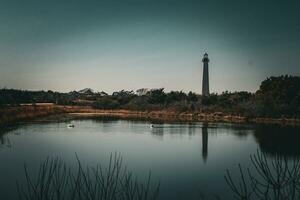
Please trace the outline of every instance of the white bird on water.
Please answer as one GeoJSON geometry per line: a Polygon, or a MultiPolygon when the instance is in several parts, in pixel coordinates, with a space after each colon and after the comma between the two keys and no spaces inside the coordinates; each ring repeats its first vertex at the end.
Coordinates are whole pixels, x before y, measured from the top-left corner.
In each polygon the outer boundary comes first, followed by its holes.
{"type": "Polygon", "coordinates": [[[68,124],[68,128],[74,128],[76,126],[73,124],[68,124]]]}
{"type": "Polygon", "coordinates": [[[150,124],[150,128],[153,128],[155,126],[152,124],[150,124]]]}

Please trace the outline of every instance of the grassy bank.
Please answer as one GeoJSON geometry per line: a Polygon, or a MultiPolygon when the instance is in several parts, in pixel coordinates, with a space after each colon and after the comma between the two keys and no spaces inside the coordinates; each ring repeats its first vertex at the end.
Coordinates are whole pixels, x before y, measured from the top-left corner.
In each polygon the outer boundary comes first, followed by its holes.
{"type": "Polygon", "coordinates": [[[79,112],[75,112],[69,113],[73,116],[82,117],[90,117],[103,116],[114,117],[124,119],[143,119],[167,121],[196,121],[219,122],[235,122],[240,123],[248,121],[245,117],[235,116],[223,116],[218,113],[217,114],[213,113],[209,114],[210,113],[193,113],[185,112],[163,111],[141,111],[119,110],[96,110],[90,109],[92,110],[79,110],[79,112]]]}
{"type": "Polygon", "coordinates": [[[49,105],[22,105],[20,106],[8,106],[0,108],[0,126],[2,126],[20,121],[29,120],[36,118],[47,116],[55,114],[60,114],[65,112],[63,108],[61,106],[49,105]]]}
{"type": "Polygon", "coordinates": [[[242,123],[248,122],[255,123],[259,123],[293,125],[300,125],[300,119],[294,118],[247,118],[242,116],[232,115],[227,115],[221,112],[204,113],[194,112],[180,112],[163,110],[161,111],[138,111],[119,109],[110,110],[96,109],[90,107],[74,106],[62,106],[51,104],[41,104],[39,105],[29,105],[13,106],[2,108],[0,108],[0,124],[1,126],[9,124],[16,122],[28,120],[37,119],[47,116],[61,114],[66,114],[70,116],[70,118],[79,118],[102,117],[114,117],[122,119],[138,119],[149,120],[172,121],[199,122],[203,121],[208,122],[219,122],[242,123]]]}
{"type": "Polygon", "coordinates": [[[294,118],[247,118],[242,116],[232,115],[226,115],[220,112],[214,113],[195,113],[183,112],[161,111],[148,111],[150,112],[145,111],[141,112],[140,111],[118,110],[99,110],[89,109],[84,111],[82,110],[77,110],[80,112],[70,112],[71,115],[77,118],[104,116],[113,117],[124,119],[140,119],[149,120],[172,121],[195,122],[217,122],[240,123],[251,123],[272,124],[291,125],[295,125],[300,126],[300,119],[294,118]]]}

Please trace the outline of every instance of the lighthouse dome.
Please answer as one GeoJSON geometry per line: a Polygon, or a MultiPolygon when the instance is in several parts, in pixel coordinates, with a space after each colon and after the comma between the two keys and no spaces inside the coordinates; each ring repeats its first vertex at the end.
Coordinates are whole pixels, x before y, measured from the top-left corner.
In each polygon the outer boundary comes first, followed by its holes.
{"type": "Polygon", "coordinates": [[[209,62],[208,54],[206,52],[203,57],[202,62],[209,62]]]}

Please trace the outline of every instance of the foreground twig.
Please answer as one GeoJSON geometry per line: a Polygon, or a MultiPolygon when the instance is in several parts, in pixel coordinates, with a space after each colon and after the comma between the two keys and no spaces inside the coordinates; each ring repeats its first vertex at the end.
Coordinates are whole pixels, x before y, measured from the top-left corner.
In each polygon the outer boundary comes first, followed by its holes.
{"type": "Polygon", "coordinates": [[[28,171],[27,166],[24,165],[26,185],[22,185],[18,184],[18,192],[20,200],[154,200],[158,198],[159,184],[151,184],[151,174],[150,172],[148,178],[144,184],[138,182],[127,168],[123,164],[121,155],[115,153],[110,155],[109,164],[107,168],[103,168],[100,164],[95,167],[83,167],[79,159],[76,154],[77,162],[77,168],[74,172],[66,164],[63,160],[56,158],[48,158],[41,164],[36,178],[32,177],[28,171]]]}

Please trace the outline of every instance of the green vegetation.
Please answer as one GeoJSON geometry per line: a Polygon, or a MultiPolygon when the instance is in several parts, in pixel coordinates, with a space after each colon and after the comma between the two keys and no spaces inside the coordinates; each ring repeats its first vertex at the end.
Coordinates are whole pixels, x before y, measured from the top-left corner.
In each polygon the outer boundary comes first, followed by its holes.
{"type": "Polygon", "coordinates": [[[224,114],[238,115],[248,117],[300,117],[300,76],[287,76],[271,77],[263,81],[258,91],[254,93],[244,92],[224,92],[220,94],[212,94],[207,97],[190,92],[187,94],[181,91],[177,91],[165,92],[163,88],[149,90],[142,95],[138,95],[131,91],[124,91],[114,92],[111,96],[104,92],[94,92],[90,89],[85,89],[81,91],[74,91],[67,93],[61,93],[50,91],[26,91],[10,89],[0,89],[0,106],[17,105],[24,103],[53,103],[61,105],[68,105],[89,106],[98,109],[123,109],[144,111],[161,110],[180,112],[205,112],[209,113],[216,112],[221,112],[224,114]]]}
{"type": "Polygon", "coordinates": [[[281,76],[279,77],[273,77],[269,78],[262,82],[260,88],[256,93],[255,97],[255,101],[259,109],[257,110],[261,115],[278,116],[284,115],[287,116],[293,116],[295,117],[300,115],[300,77],[292,76],[281,76]]]}

